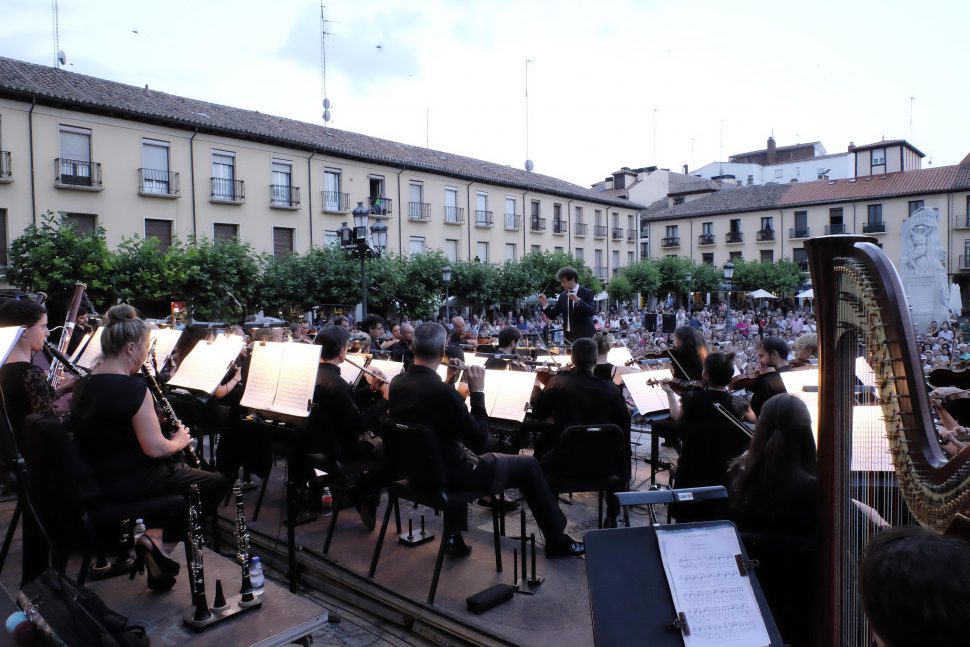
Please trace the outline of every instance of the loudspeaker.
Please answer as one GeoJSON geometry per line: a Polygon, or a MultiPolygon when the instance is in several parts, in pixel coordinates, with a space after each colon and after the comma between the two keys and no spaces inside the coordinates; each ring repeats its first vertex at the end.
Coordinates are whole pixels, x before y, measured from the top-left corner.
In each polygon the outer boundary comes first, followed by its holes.
{"type": "Polygon", "coordinates": [[[669,333],[674,333],[676,328],[676,315],[670,314],[664,314],[662,320],[662,333],[668,334],[669,333]]]}
{"type": "Polygon", "coordinates": [[[655,333],[656,331],[657,317],[657,313],[653,312],[649,312],[644,315],[644,327],[648,332],[655,333]]]}

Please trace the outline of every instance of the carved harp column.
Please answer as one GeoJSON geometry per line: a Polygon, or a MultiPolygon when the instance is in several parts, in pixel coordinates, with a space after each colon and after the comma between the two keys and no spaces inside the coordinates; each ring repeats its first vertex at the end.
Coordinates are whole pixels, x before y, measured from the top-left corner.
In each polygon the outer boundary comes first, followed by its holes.
{"type": "Polygon", "coordinates": [[[970,450],[948,460],[941,450],[932,417],[908,307],[896,269],[871,237],[829,236],[808,240],[805,244],[811,268],[819,342],[820,370],[818,426],[819,540],[819,646],[863,645],[868,632],[857,593],[856,569],[869,537],[878,530],[871,513],[873,509],[893,525],[918,523],[938,532],[954,532],[969,521],[965,515],[970,506],[970,450]],[[859,381],[859,367],[863,359],[875,375],[875,388],[867,388],[859,381]]]}

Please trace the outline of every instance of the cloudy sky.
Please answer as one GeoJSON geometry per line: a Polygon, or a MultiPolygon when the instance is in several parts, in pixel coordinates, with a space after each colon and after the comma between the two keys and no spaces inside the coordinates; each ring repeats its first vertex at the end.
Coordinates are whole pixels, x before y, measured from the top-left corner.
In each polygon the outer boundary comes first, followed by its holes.
{"type": "MultiPolygon", "coordinates": [[[[965,32],[970,20],[970,4],[964,0],[763,2],[571,0],[326,0],[326,90],[333,107],[331,126],[520,167],[526,158],[526,72],[528,68],[528,153],[537,171],[587,186],[622,166],[698,167],[732,153],[762,148],[772,131],[779,145],[820,140],[830,153],[882,139],[908,138],[935,166],[958,163],[970,150],[970,85],[966,81],[970,53],[965,32]]],[[[161,3],[124,0],[58,0],[60,45],[68,57],[68,70],[214,102],[322,123],[321,8],[316,0],[169,0],[161,3]]],[[[53,66],[55,54],[52,0],[0,0],[0,55],[53,66]]]]}

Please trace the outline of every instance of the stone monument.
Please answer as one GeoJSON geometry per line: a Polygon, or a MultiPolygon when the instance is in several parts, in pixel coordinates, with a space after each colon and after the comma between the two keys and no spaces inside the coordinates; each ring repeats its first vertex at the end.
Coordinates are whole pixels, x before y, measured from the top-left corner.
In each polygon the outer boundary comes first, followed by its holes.
{"type": "Polygon", "coordinates": [[[902,221],[902,252],[899,273],[917,331],[921,333],[926,331],[931,321],[948,320],[950,293],[945,265],[946,253],[939,240],[939,208],[924,208],[917,209],[908,219],[902,221]]]}

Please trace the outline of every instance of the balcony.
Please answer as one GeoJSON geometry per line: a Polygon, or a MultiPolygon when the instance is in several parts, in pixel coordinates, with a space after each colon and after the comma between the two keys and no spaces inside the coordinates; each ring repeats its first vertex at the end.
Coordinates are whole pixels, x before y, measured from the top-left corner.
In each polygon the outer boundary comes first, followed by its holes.
{"type": "Polygon", "coordinates": [[[578,222],[574,224],[574,232],[575,236],[580,237],[586,237],[588,230],[588,225],[584,223],[578,222]]]}
{"type": "MultiPolygon", "coordinates": [[[[970,229],[970,214],[966,215],[955,215],[954,218],[953,229],[960,230],[966,229],[970,229]]],[[[2,173],[0,173],[0,178],[2,178],[2,173]]],[[[2,164],[1,160],[0,164],[2,164]]]]}
{"type": "MultiPolygon", "coordinates": [[[[958,265],[957,269],[960,271],[970,271],[970,254],[963,254],[958,256],[958,265]]],[[[965,251],[970,251],[966,248],[965,251]]]]}
{"type": "Polygon", "coordinates": [[[714,233],[707,233],[698,235],[698,246],[709,246],[714,245],[716,241],[714,233]]]}
{"type": "Polygon", "coordinates": [[[661,248],[674,248],[680,246],[680,237],[665,237],[661,239],[661,248]]]}
{"type": "Polygon", "coordinates": [[[444,220],[445,224],[460,225],[464,223],[464,209],[456,206],[444,206],[444,220]]]}
{"type": "Polygon", "coordinates": [[[728,244],[738,244],[743,243],[743,233],[739,231],[730,231],[725,236],[725,242],[728,244]]]}
{"type": "Polygon", "coordinates": [[[506,223],[504,227],[506,231],[519,231],[522,227],[522,217],[520,214],[510,213],[506,213],[504,223],[506,223]]]}
{"type": "Polygon", "coordinates": [[[627,231],[627,241],[630,242],[635,242],[637,233],[635,229],[631,229],[627,231]]]}
{"type": "Polygon", "coordinates": [[[240,180],[213,177],[209,179],[211,184],[210,198],[210,202],[241,204],[245,202],[244,182],[240,180]]]}
{"type": "Polygon", "coordinates": [[[478,228],[492,228],[494,225],[493,212],[482,210],[475,210],[475,226],[478,228]]]}
{"type": "Polygon", "coordinates": [[[322,211],[329,213],[345,213],[349,211],[349,193],[345,193],[333,191],[321,191],[321,197],[322,211]]]}
{"type": "Polygon", "coordinates": [[[300,188],[287,185],[270,185],[270,208],[295,210],[300,208],[300,188]]]}
{"type": "Polygon", "coordinates": [[[164,170],[139,168],[138,173],[139,183],[138,190],[138,194],[144,196],[167,198],[178,198],[180,193],[179,174],[164,170]]]}
{"type": "Polygon", "coordinates": [[[756,232],[756,242],[770,242],[775,240],[775,234],[774,230],[769,228],[770,229],[761,229],[756,232]]]}
{"type": "Polygon", "coordinates": [[[829,235],[844,234],[848,233],[847,225],[843,224],[831,224],[825,226],[825,235],[829,235]]]}
{"type": "Polygon", "coordinates": [[[810,227],[795,227],[789,229],[789,239],[797,239],[808,238],[810,235],[810,227]]]}
{"type": "Polygon", "coordinates": [[[11,152],[7,151],[0,151],[0,183],[8,183],[13,181],[12,174],[11,152]]]}
{"type": "Polygon", "coordinates": [[[594,238],[605,238],[607,235],[607,226],[603,225],[594,225],[594,238]]]}
{"type": "Polygon", "coordinates": [[[101,174],[101,164],[91,162],[57,158],[55,162],[55,187],[62,188],[99,191],[103,190],[101,174]]]}
{"type": "Polygon", "coordinates": [[[603,266],[595,266],[594,270],[596,277],[601,280],[606,280],[608,275],[607,268],[603,266]]]}
{"type": "Polygon", "coordinates": [[[617,227],[612,227],[612,240],[622,240],[623,238],[624,232],[623,228],[617,227]]]}
{"type": "Polygon", "coordinates": [[[886,233],[886,227],[885,222],[876,222],[874,223],[867,223],[863,224],[863,233],[868,234],[882,234],[886,233]]]}
{"type": "Polygon", "coordinates": [[[371,215],[379,217],[387,217],[393,214],[392,203],[392,199],[382,196],[369,196],[367,200],[367,206],[369,207],[371,215]]]}
{"type": "Polygon", "coordinates": [[[431,220],[431,207],[430,203],[414,202],[409,202],[408,217],[409,221],[428,222],[431,220]]]}
{"type": "Polygon", "coordinates": [[[532,216],[530,219],[530,230],[533,232],[538,232],[545,231],[546,227],[546,219],[540,217],[532,216]]]}
{"type": "Polygon", "coordinates": [[[558,221],[554,220],[553,227],[553,233],[559,235],[563,235],[567,233],[568,228],[566,222],[561,220],[558,221]]]}

